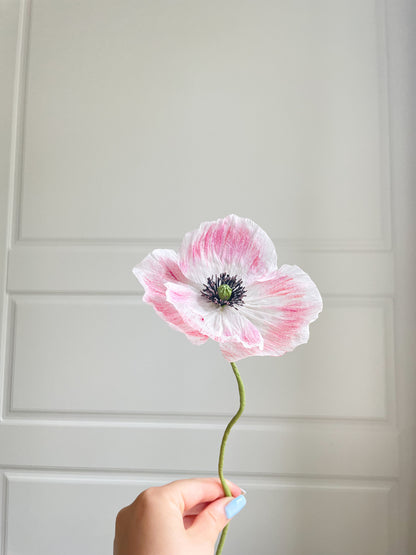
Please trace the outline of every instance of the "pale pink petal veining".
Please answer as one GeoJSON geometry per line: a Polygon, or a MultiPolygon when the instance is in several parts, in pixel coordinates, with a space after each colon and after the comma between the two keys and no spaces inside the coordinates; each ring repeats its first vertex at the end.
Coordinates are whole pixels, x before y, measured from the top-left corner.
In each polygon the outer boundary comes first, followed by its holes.
{"type": "Polygon", "coordinates": [[[196,344],[203,344],[208,338],[186,323],[175,308],[166,298],[166,283],[187,283],[188,281],[182,273],[178,264],[178,256],[175,251],[167,249],[156,249],[151,253],[138,265],[134,267],[133,272],[136,277],[145,289],[145,293],[143,299],[146,303],[152,304],[160,316],[174,328],[186,334],[190,341],[196,344]]]}
{"type": "Polygon", "coordinates": [[[184,275],[194,282],[204,284],[208,277],[225,272],[232,276],[236,275],[241,278],[246,286],[259,279],[264,279],[277,268],[277,256],[273,243],[266,233],[256,224],[251,220],[232,215],[213,222],[205,222],[195,231],[185,234],[179,253],[179,265],[184,275]]]}
{"type": "Polygon", "coordinates": [[[309,337],[309,324],[315,321],[322,309],[322,299],[316,286],[308,275],[296,266],[284,265],[276,271],[272,279],[266,281],[253,284],[247,296],[246,302],[242,310],[244,314],[260,331],[264,339],[264,345],[263,349],[256,347],[246,347],[236,342],[229,342],[221,344],[221,349],[226,359],[232,361],[236,361],[249,356],[279,356],[308,341],[309,337]]]}

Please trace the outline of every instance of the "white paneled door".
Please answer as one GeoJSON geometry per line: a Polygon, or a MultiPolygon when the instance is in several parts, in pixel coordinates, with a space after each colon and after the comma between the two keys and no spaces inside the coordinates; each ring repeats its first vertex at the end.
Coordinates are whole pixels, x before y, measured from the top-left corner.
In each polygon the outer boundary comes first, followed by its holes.
{"type": "Polygon", "coordinates": [[[222,429],[237,405],[237,390],[231,370],[214,343],[196,347],[161,321],[141,299],[142,292],[130,269],[154,248],[177,248],[184,233],[207,221],[233,213],[252,218],[272,236],[282,263],[297,264],[311,275],[324,296],[324,311],[311,329],[311,342],[280,358],[248,358],[239,365],[247,390],[247,412],[230,437],[225,464],[227,476],[249,491],[247,508],[232,524],[224,552],[228,555],[414,555],[416,547],[411,524],[416,517],[415,473],[415,345],[414,157],[411,150],[415,137],[415,4],[410,0],[256,0],[20,0],[0,0],[0,271],[1,304],[0,547],[1,555],[110,555],[115,514],[144,488],[180,477],[214,475],[222,429]]]}

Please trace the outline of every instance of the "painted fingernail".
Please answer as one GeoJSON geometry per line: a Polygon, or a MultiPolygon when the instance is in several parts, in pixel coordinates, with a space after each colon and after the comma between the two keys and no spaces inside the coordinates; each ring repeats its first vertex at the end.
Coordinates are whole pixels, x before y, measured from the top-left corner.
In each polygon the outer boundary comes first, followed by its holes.
{"type": "Polygon", "coordinates": [[[232,518],[240,512],[246,504],[246,499],[244,495],[240,495],[228,503],[225,508],[225,512],[227,519],[231,519],[232,518]]]}

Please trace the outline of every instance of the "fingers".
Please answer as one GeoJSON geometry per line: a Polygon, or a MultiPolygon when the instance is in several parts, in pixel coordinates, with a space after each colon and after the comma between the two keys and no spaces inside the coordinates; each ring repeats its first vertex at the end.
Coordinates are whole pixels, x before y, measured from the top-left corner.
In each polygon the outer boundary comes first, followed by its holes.
{"type": "MultiPolygon", "coordinates": [[[[164,492],[178,507],[183,514],[198,514],[197,509],[201,510],[204,506],[198,507],[199,504],[210,503],[215,500],[224,497],[223,489],[218,478],[196,478],[194,479],[179,480],[161,487],[164,492]]],[[[240,495],[242,490],[232,482],[227,481],[233,496],[236,497],[240,495]]]]}
{"type": "Polygon", "coordinates": [[[193,507],[190,508],[185,511],[184,516],[196,516],[210,504],[210,502],[201,502],[203,503],[199,503],[193,507]]]}

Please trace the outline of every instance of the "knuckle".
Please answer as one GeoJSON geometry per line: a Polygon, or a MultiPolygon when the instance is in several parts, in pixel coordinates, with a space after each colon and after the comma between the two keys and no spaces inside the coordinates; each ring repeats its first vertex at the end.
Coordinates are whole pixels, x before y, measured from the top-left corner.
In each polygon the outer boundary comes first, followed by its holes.
{"type": "Polygon", "coordinates": [[[134,504],[135,504],[136,508],[139,508],[143,510],[148,509],[152,507],[156,504],[159,497],[159,488],[152,487],[147,489],[140,493],[136,500],[134,504]]]}
{"type": "Polygon", "coordinates": [[[151,487],[140,493],[139,497],[138,495],[138,500],[143,503],[148,503],[153,501],[156,495],[156,488],[152,487],[151,487]]]}
{"type": "Polygon", "coordinates": [[[115,527],[117,532],[124,528],[123,527],[125,522],[127,507],[125,507],[119,511],[116,516],[115,527]]]}

